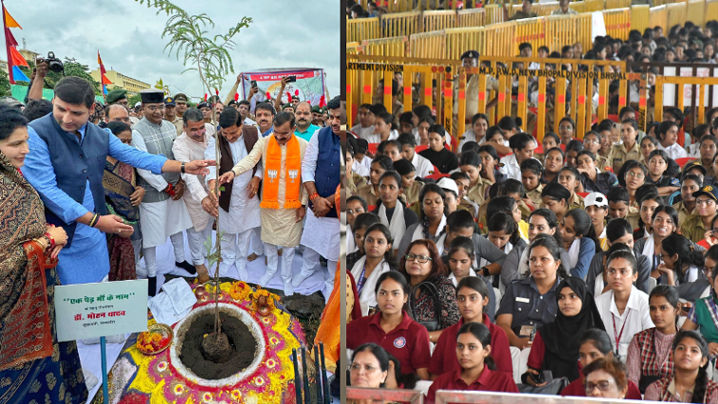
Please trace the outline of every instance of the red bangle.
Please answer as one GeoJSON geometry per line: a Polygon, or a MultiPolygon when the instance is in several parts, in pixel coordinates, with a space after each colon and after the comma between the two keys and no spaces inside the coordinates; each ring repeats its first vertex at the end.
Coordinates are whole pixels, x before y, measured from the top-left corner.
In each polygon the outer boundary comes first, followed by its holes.
{"type": "Polygon", "coordinates": [[[318,197],[319,197],[319,194],[316,192],[312,194],[309,197],[310,201],[314,202],[312,201],[318,197]]]}
{"type": "Polygon", "coordinates": [[[54,239],[49,233],[50,232],[47,232],[43,235],[49,240],[50,244],[48,247],[48,249],[53,249],[56,245],[56,243],[54,239]]]}

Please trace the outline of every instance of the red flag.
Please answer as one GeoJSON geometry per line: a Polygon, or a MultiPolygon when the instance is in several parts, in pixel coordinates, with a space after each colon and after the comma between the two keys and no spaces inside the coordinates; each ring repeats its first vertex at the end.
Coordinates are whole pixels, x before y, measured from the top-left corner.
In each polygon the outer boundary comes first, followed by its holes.
{"type": "Polygon", "coordinates": [[[320,98],[319,105],[319,107],[324,107],[326,104],[325,100],[325,96],[323,94],[320,98]]]}
{"type": "Polygon", "coordinates": [[[290,92],[287,92],[288,100],[287,102],[291,102],[292,98],[292,96],[290,92]]]}
{"type": "Polygon", "coordinates": [[[11,47],[9,48],[10,54],[10,56],[12,60],[12,64],[16,66],[24,66],[29,68],[29,66],[27,62],[21,54],[17,51],[15,47],[11,47]]]}
{"type": "Polygon", "coordinates": [[[299,97],[297,96],[299,96],[299,92],[298,89],[295,89],[295,96],[299,97]]]}
{"type": "Polygon", "coordinates": [[[216,87],[215,89],[215,92],[218,97],[219,95],[219,91],[216,87]]]}
{"type": "Polygon", "coordinates": [[[234,96],[234,100],[237,101],[238,101],[239,97],[239,94],[236,92],[234,96]]]}
{"type": "Polygon", "coordinates": [[[208,96],[208,95],[206,92],[204,95],[204,100],[206,103],[208,96]]]}

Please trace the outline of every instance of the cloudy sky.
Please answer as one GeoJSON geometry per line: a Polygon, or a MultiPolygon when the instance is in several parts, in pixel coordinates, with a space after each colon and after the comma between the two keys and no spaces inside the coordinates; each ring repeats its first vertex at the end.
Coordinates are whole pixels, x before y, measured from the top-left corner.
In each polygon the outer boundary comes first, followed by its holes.
{"type": "MultiPolygon", "coordinates": [[[[74,57],[92,70],[98,67],[96,56],[99,48],[106,70],[111,68],[131,77],[153,84],[161,78],[173,93],[182,92],[201,97],[204,93],[195,72],[181,73],[185,68],[181,61],[163,51],[167,41],[160,37],[168,16],[133,0],[92,0],[77,2],[50,0],[27,1],[19,0],[5,0],[5,7],[24,29],[11,30],[22,48],[24,38],[28,49],[44,54],[51,49],[59,58],[74,57]]],[[[235,36],[236,48],[230,52],[236,74],[228,78],[219,93],[224,99],[239,72],[265,68],[290,67],[315,67],[325,69],[328,89],[332,97],[339,93],[340,55],[339,33],[340,13],[339,2],[334,0],[311,0],[307,1],[285,0],[221,0],[203,1],[173,0],[175,4],[192,14],[206,13],[215,23],[215,29],[208,28],[211,35],[224,33],[244,16],[252,17],[253,23],[235,36]]]]}

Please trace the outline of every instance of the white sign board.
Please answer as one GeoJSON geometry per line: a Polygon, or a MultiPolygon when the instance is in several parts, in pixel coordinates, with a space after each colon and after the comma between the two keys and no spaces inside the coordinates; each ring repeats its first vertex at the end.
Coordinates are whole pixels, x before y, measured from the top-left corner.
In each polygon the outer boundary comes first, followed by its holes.
{"type": "Polygon", "coordinates": [[[147,327],[147,303],[148,287],[147,279],[56,286],[54,297],[58,342],[105,336],[132,332],[145,331],[147,327]]]}

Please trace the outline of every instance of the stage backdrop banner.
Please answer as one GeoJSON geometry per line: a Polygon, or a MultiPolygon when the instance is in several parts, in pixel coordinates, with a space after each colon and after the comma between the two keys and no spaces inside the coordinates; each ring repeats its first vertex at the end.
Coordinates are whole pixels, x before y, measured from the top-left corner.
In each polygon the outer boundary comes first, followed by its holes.
{"type": "Polygon", "coordinates": [[[257,99],[263,101],[267,99],[266,94],[269,93],[275,100],[281,87],[281,81],[284,77],[291,76],[296,76],[296,82],[292,82],[288,83],[281,97],[282,103],[288,103],[289,94],[298,96],[300,101],[308,101],[313,106],[319,105],[321,98],[325,92],[324,70],[316,68],[288,68],[286,69],[268,69],[242,73],[242,98],[247,99],[253,82],[255,80],[259,89],[257,99]]]}
{"type": "Polygon", "coordinates": [[[55,306],[57,334],[59,342],[73,340],[99,337],[147,330],[147,279],[81,284],[56,286],[54,302],[55,306]]]}

